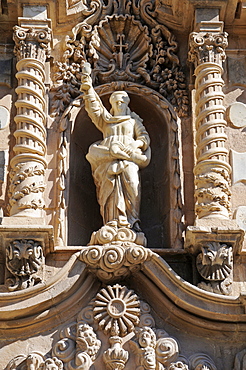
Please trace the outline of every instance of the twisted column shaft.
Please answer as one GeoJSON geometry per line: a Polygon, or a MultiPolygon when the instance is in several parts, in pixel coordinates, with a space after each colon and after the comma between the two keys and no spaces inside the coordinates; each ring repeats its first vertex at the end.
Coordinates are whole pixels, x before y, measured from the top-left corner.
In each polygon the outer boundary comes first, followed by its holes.
{"type": "Polygon", "coordinates": [[[46,154],[45,104],[44,65],[49,47],[51,36],[50,29],[41,29],[23,28],[16,26],[14,29],[14,40],[16,44],[17,64],[17,71],[18,86],[16,90],[18,97],[16,104],[17,110],[17,115],[15,116],[16,128],[14,135],[16,139],[16,143],[13,149],[15,154],[10,163],[11,166],[9,194],[9,201],[10,215],[41,217],[41,212],[44,206],[43,192],[45,188],[44,177],[46,166],[45,154],[46,154]]]}
{"type": "Polygon", "coordinates": [[[222,78],[223,70],[222,63],[225,58],[224,50],[227,45],[227,33],[216,34],[210,33],[199,33],[193,32],[190,36],[190,59],[196,66],[195,70],[196,82],[195,80],[196,120],[196,164],[194,169],[195,179],[196,215],[200,218],[220,217],[225,218],[229,218],[230,208],[230,176],[231,168],[227,161],[228,151],[225,147],[225,143],[227,139],[225,132],[226,122],[224,118],[225,108],[223,104],[224,95],[222,89],[224,82],[222,78]]]}

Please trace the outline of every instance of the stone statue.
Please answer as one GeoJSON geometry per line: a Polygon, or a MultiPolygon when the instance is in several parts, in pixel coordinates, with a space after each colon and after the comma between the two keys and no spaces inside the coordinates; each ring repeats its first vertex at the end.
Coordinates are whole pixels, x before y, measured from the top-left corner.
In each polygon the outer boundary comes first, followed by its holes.
{"type": "Polygon", "coordinates": [[[149,163],[151,154],[150,149],[150,138],[145,128],[142,123],[142,119],[128,107],[130,100],[128,94],[124,91],[115,91],[110,97],[110,101],[112,108],[109,113],[103,105],[99,97],[93,88],[90,73],[91,72],[89,63],[85,63],[82,74],[82,82],[81,89],[84,93],[85,108],[94,125],[103,133],[103,140],[92,144],[86,157],[91,164],[92,172],[97,191],[97,196],[104,225],[113,225],[116,221],[120,225],[138,232],[140,231],[139,221],[140,195],[141,191],[139,173],[139,168],[145,168],[149,163]]]}

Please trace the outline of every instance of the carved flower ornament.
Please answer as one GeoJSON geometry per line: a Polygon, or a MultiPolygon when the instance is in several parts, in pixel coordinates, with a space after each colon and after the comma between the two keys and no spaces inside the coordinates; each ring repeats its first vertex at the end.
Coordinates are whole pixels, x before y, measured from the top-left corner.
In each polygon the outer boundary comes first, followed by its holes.
{"type": "Polygon", "coordinates": [[[139,324],[140,308],[140,303],[137,296],[133,291],[121,286],[117,284],[113,286],[107,286],[107,288],[103,289],[97,294],[93,309],[94,319],[98,322],[99,328],[106,333],[110,333],[110,335],[119,335],[124,336],[133,330],[135,325],[139,324]]]}

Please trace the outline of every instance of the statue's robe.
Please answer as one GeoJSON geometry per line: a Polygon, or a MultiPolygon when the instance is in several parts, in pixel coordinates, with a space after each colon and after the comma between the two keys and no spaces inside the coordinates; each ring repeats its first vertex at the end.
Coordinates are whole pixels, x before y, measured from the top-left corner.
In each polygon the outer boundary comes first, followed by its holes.
{"type": "Polygon", "coordinates": [[[149,136],[139,116],[129,110],[130,115],[116,117],[111,115],[102,104],[101,100],[94,90],[84,96],[86,110],[89,116],[95,125],[103,134],[103,140],[92,144],[86,157],[91,164],[92,172],[97,191],[97,196],[104,224],[114,220],[119,220],[132,228],[139,219],[140,198],[141,192],[139,173],[139,169],[147,166],[150,160],[150,149],[149,145],[150,141],[149,136]],[[121,155],[113,154],[113,147],[120,151],[136,140],[140,140],[144,143],[141,149],[136,149],[127,159],[123,159],[121,155]]]}

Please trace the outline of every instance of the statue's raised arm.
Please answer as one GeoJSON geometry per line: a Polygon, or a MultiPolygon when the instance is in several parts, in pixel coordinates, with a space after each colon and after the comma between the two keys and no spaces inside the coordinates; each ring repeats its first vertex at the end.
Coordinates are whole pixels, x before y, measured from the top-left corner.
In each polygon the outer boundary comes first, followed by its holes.
{"type": "MultiPolygon", "coordinates": [[[[132,112],[128,106],[130,99],[128,95],[125,91],[115,91],[110,97],[110,101],[112,108],[109,113],[103,105],[99,97],[92,86],[92,81],[90,75],[90,66],[86,62],[83,69],[81,89],[84,93],[85,108],[92,121],[103,134],[103,140],[92,144],[86,157],[91,164],[92,172],[97,190],[97,196],[104,225],[104,227],[110,227],[115,229],[114,237],[117,241],[117,230],[124,228],[132,229],[132,234],[138,234],[140,231],[139,221],[140,198],[140,187],[139,168],[143,168],[147,166],[150,160],[150,139],[141,119],[136,113],[132,112]]],[[[90,242],[93,243],[105,244],[94,235],[94,239],[90,242]]],[[[101,228],[96,234],[100,235],[101,228]]]]}
{"type": "Polygon", "coordinates": [[[89,116],[98,129],[103,132],[103,127],[102,129],[103,121],[103,116],[109,116],[110,114],[109,113],[103,105],[98,95],[95,91],[92,84],[91,72],[91,68],[89,63],[84,63],[84,65],[82,71],[81,86],[81,90],[84,94],[83,96],[85,104],[85,108],[89,116]]]}

